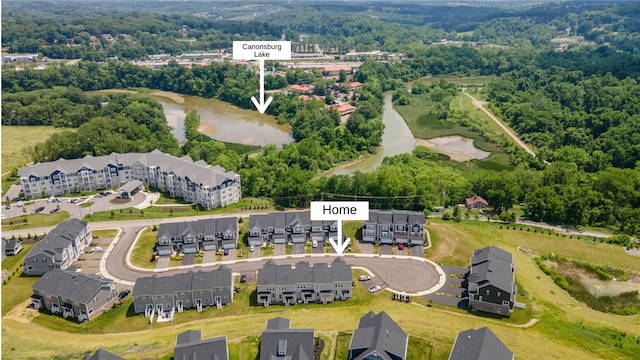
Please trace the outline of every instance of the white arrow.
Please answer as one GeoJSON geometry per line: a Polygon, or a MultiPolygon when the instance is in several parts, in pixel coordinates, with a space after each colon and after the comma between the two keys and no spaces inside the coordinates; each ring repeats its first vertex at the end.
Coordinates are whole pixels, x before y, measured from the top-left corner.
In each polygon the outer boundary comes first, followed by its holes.
{"type": "Polygon", "coordinates": [[[337,233],[338,240],[337,243],[333,238],[329,238],[329,241],[335,251],[338,255],[341,255],[345,250],[348,246],[350,242],[350,238],[346,238],[343,242],[342,231],[342,220],[337,220],[338,235],[337,233]]]}
{"type": "Polygon", "coordinates": [[[255,97],[251,97],[252,102],[256,107],[258,111],[262,114],[264,113],[273,99],[272,97],[269,97],[265,104],[264,95],[264,59],[259,59],[260,76],[259,80],[260,90],[260,103],[255,97]]]}

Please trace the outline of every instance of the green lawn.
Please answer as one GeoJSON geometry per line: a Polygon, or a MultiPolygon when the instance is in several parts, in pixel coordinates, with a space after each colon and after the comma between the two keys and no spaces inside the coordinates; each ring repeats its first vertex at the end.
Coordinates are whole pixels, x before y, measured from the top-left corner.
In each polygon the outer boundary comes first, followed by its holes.
{"type": "Polygon", "coordinates": [[[78,206],[85,208],[92,206],[95,203],[92,201],[88,201],[83,203],[82,203],[78,206]]]}
{"type": "Polygon", "coordinates": [[[3,317],[13,308],[29,299],[32,294],[31,286],[40,278],[38,277],[25,277],[21,276],[22,271],[21,268],[16,276],[7,281],[7,283],[2,285],[2,315],[3,317]]]}
{"type": "Polygon", "coordinates": [[[94,238],[114,238],[119,230],[111,229],[107,229],[105,230],[92,230],[92,234],[94,238]]]}
{"type": "Polygon", "coordinates": [[[27,244],[22,244],[22,251],[18,255],[12,256],[7,256],[2,262],[2,270],[8,270],[10,273],[17,272],[21,266],[22,262],[24,258],[28,253],[34,245],[34,243],[29,243],[27,244]]]}
{"type": "Polygon", "coordinates": [[[209,210],[205,210],[194,207],[179,206],[173,207],[162,206],[164,207],[154,206],[141,210],[133,208],[128,208],[119,210],[94,212],[92,216],[87,215],[84,219],[91,222],[105,221],[166,218],[212,214],[219,214],[227,212],[232,212],[256,210],[269,211],[274,209],[272,203],[268,200],[253,198],[243,198],[240,202],[223,207],[209,210]]]}
{"type": "Polygon", "coordinates": [[[66,211],[59,211],[54,214],[31,214],[4,220],[2,222],[2,230],[4,231],[25,229],[51,226],[56,225],[70,218],[70,214],[66,211]],[[25,217],[28,221],[24,222],[25,217]]]}
{"type": "Polygon", "coordinates": [[[150,261],[152,255],[157,241],[157,231],[152,231],[151,227],[142,231],[142,233],[136,243],[131,255],[130,259],[132,264],[142,268],[153,269],[156,267],[156,263],[150,261]]]}

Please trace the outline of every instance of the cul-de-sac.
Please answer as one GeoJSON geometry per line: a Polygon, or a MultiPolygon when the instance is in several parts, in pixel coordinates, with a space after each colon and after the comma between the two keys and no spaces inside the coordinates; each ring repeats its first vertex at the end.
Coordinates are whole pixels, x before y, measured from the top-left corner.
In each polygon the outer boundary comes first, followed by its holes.
{"type": "Polygon", "coordinates": [[[103,2],[70,0],[52,2],[8,0],[2,2],[1,249],[2,264],[0,357],[4,359],[135,360],[401,360],[638,359],[640,344],[640,6],[626,1],[360,1],[264,1],[260,0],[103,2]]]}

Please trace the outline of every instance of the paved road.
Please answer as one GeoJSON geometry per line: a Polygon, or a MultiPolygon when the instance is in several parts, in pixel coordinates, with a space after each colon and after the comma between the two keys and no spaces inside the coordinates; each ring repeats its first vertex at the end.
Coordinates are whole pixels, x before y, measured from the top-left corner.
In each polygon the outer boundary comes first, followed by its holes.
{"type": "Polygon", "coordinates": [[[521,147],[527,152],[536,158],[535,152],[525,143],[508,127],[494,115],[483,106],[487,103],[479,100],[466,92],[462,92],[471,99],[472,103],[476,108],[480,109],[488,116],[509,136],[521,147]]]}
{"type": "MultiPolygon", "coordinates": [[[[435,267],[424,261],[408,258],[374,257],[363,255],[357,256],[344,256],[345,261],[352,266],[365,268],[373,274],[377,281],[392,289],[409,293],[419,292],[436,286],[440,281],[441,274],[437,271],[435,267]]],[[[134,270],[127,266],[125,260],[138,232],[143,228],[141,227],[127,227],[108,249],[103,258],[104,264],[103,275],[120,280],[126,285],[132,285],[137,278],[149,276],[154,272],[134,270]]],[[[230,266],[235,273],[250,273],[262,268],[267,259],[243,259],[232,261],[224,261],[225,265],[230,266]]],[[[291,264],[301,261],[307,261],[312,264],[319,263],[326,263],[328,259],[326,255],[311,257],[303,254],[296,257],[284,256],[275,260],[279,263],[286,264],[291,264]]],[[[187,272],[191,269],[173,269],[160,272],[165,275],[187,272]]],[[[220,265],[210,265],[215,268],[220,265]]]]}

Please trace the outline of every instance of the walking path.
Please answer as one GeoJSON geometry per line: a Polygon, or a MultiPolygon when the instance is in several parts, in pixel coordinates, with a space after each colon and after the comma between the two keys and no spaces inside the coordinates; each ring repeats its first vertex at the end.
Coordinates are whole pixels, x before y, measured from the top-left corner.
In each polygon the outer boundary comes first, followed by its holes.
{"type": "Polygon", "coordinates": [[[480,109],[488,116],[508,135],[521,147],[527,152],[536,158],[535,152],[525,143],[508,127],[500,120],[483,106],[487,103],[484,101],[478,100],[468,93],[463,91],[464,94],[471,99],[472,104],[477,108],[480,109]]]}

